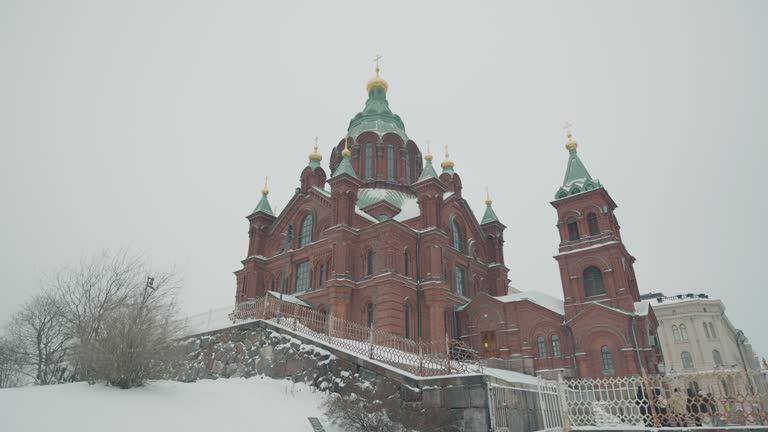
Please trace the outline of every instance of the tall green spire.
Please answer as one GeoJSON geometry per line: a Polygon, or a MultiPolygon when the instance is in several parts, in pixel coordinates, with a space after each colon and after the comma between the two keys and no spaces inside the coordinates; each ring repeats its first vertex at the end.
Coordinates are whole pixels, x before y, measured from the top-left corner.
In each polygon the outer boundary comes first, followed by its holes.
{"type": "Polygon", "coordinates": [[[429,144],[427,144],[427,152],[424,157],[425,161],[425,165],[417,182],[430,178],[437,178],[438,176],[432,164],[432,159],[433,157],[429,150],[429,144]]]}
{"type": "Polygon", "coordinates": [[[600,181],[591,177],[582,161],[580,159],[577,153],[578,144],[573,140],[571,132],[567,132],[568,141],[565,147],[569,152],[569,159],[563,183],[556,193],[555,199],[560,199],[572,195],[602,187],[600,181]]]}
{"type": "Polygon", "coordinates": [[[498,222],[498,219],[492,207],[492,201],[490,198],[487,188],[486,189],[486,201],[485,199],[486,208],[485,212],[481,221],[481,225],[492,222],[498,222]]]}
{"type": "Polygon", "coordinates": [[[407,143],[408,139],[402,119],[390,110],[386,95],[388,88],[388,83],[379,76],[379,70],[378,59],[381,57],[377,55],[376,76],[367,82],[368,97],[365,107],[362,112],[358,113],[350,122],[348,130],[348,135],[355,139],[364,132],[371,131],[375,132],[380,136],[392,132],[397,134],[404,140],[402,141],[407,143]]]}
{"type": "Polygon", "coordinates": [[[348,136],[345,141],[345,148],[342,152],[343,159],[342,160],[333,173],[331,177],[332,178],[342,174],[347,174],[354,178],[358,178],[351,164],[350,159],[351,152],[348,148],[348,136]]]}
{"type": "Polygon", "coordinates": [[[271,216],[274,216],[272,209],[268,201],[267,197],[269,193],[268,184],[268,177],[265,181],[265,185],[261,192],[262,196],[259,202],[253,212],[253,213],[260,212],[264,213],[271,216]]]}

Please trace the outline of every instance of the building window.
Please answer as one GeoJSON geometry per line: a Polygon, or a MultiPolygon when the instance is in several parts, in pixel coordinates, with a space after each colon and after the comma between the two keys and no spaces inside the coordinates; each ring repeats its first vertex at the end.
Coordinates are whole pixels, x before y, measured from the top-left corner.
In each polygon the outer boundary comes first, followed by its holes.
{"type": "Polygon", "coordinates": [[[374,317],[374,307],[372,303],[368,303],[367,305],[366,312],[367,319],[366,320],[367,325],[368,329],[373,327],[374,317]]]}
{"type": "Polygon", "coordinates": [[[555,357],[559,357],[561,356],[560,345],[559,337],[557,335],[553,335],[552,337],[551,335],[551,341],[553,356],[555,357]]]}
{"type": "Polygon", "coordinates": [[[463,243],[462,238],[461,232],[458,224],[455,218],[451,218],[451,227],[453,238],[453,247],[461,252],[463,243]]]}
{"type": "Polygon", "coordinates": [[[393,144],[388,144],[387,153],[387,161],[388,159],[387,168],[388,178],[390,181],[394,180],[395,174],[394,148],[393,144]]]}
{"type": "Polygon", "coordinates": [[[538,336],[537,339],[537,345],[539,358],[545,358],[546,356],[546,347],[545,340],[544,336],[538,336]]]}
{"type": "Polygon", "coordinates": [[[685,369],[692,369],[694,366],[691,354],[687,351],[683,351],[681,354],[681,358],[684,370],[685,369]]]}
{"type": "Polygon", "coordinates": [[[567,223],[568,237],[570,241],[574,241],[579,239],[579,234],[577,222],[575,218],[572,217],[567,219],[567,223]]]}
{"type": "Polygon", "coordinates": [[[368,142],[365,146],[365,179],[372,179],[373,165],[373,144],[368,142]]]}
{"type": "Polygon", "coordinates": [[[711,338],[709,330],[709,327],[708,327],[706,322],[704,322],[703,325],[705,333],[706,338],[709,339],[711,338]]]}
{"type": "Polygon", "coordinates": [[[675,342],[679,342],[681,341],[680,332],[678,326],[674,325],[672,327],[673,338],[675,342]]]}
{"type": "Polygon", "coordinates": [[[406,253],[404,255],[404,275],[407,276],[409,275],[409,255],[410,254],[406,253]]]}
{"type": "Polygon", "coordinates": [[[605,294],[605,290],[602,276],[602,272],[598,267],[591,266],[584,270],[583,275],[585,296],[590,297],[605,294]]]}
{"type": "Polygon", "coordinates": [[[716,367],[718,366],[722,366],[723,364],[721,355],[719,351],[717,350],[713,350],[712,353],[714,363],[716,367]]]}
{"type": "Polygon", "coordinates": [[[319,287],[323,287],[325,282],[326,276],[326,267],[324,263],[320,265],[319,270],[319,287]]]}
{"type": "Polygon", "coordinates": [[[710,322],[709,325],[710,333],[712,337],[713,338],[717,338],[717,337],[714,326],[712,322],[710,322]]]}
{"type": "Polygon", "coordinates": [[[683,324],[681,324],[680,327],[681,340],[684,341],[688,341],[687,327],[683,324]]]}
{"type": "Polygon", "coordinates": [[[313,216],[310,214],[304,217],[301,222],[300,226],[299,239],[299,243],[298,247],[301,248],[305,246],[310,243],[312,238],[313,216]]]}
{"type": "Polygon", "coordinates": [[[594,236],[599,234],[599,230],[597,217],[595,213],[589,213],[588,218],[587,216],[588,227],[590,236],[594,236]]]}
{"type": "Polygon", "coordinates": [[[404,304],[404,320],[405,334],[405,338],[410,338],[410,308],[408,304],[404,304]]]}
{"type": "Polygon", "coordinates": [[[286,245],[290,248],[293,244],[294,227],[293,224],[288,224],[286,232],[286,237],[285,242],[286,240],[286,245]]]}
{"type": "Polygon", "coordinates": [[[373,251],[369,251],[367,255],[367,274],[368,276],[372,276],[374,271],[374,255],[373,251]]]}
{"type": "Polygon", "coordinates": [[[407,152],[405,156],[406,184],[410,184],[411,182],[411,173],[410,158],[408,153],[407,152]]]}
{"type": "Polygon", "coordinates": [[[296,292],[303,292],[308,290],[309,286],[309,260],[296,264],[295,289],[296,292]]]}
{"type": "Polygon", "coordinates": [[[601,346],[601,357],[603,366],[603,370],[604,374],[613,374],[614,372],[612,357],[612,354],[607,346],[601,346]]]}
{"type": "Polygon", "coordinates": [[[465,292],[465,274],[463,268],[457,266],[455,269],[456,279],[456,293],[463,296],[465,292]]]}

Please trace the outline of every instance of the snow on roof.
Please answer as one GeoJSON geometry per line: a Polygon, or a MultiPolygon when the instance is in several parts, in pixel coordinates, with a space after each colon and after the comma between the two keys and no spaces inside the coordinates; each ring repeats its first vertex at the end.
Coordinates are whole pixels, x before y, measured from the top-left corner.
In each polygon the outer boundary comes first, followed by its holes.
{"type": "MultiPolygon", "coordinates": [[[[294,295],[288,294],[282,294],[282,300],[285,302],[296,304],[307,307],[311,307],[311,305],[305,302],[298,298],[294,295]]],[[[267,294],[269,294],[276,298],[280,298],[280,293],[273,291],[267,291],[267,294]]]]}
{"type": "Polygon", "coordinates": [[[416,198],[411,198],[403,200],[401,206],[401,210],[398,214],[393,217],[393,219],[400,222],[408,220],[420,216],[420,209],[416,198]]]}
{"type": "Polygon", "coordinates": [[[313,186],[311,187],[324,195],[329,197],[331,196],[331,192],[322,188],[315,186],[313,186]]]}
{"type": "Polygon", "coordinates": [[[504,296],[492,297],[504,303],[520,301],[529,301],[552,311],[560,315],[564,315],[564,304],[563,300],[559,299],[537,291],[526,291],[504,296]]]}
{"type": "Polygon", "coordinates": [[[642,301],[638,302],[634,303],[635,310],[635,314],[639,315],[640,316],[644,316],[648,315],[650,309],[650,305],[651,304],[646,301],[642,301]]]}
{"type": "Polygon", "coordinates": [[[356,215],[357,214],[375,223],[381,222],[380,221],[367,213],[363,211],[357,206],[355,208],[356,215]]]}

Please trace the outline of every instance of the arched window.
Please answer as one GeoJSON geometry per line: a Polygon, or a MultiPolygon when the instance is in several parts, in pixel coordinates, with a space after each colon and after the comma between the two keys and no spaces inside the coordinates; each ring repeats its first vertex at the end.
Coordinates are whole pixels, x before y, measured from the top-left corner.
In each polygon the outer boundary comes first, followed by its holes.
{"type": "Polygon", "coordinates": [[[305,246],[310,243],[312,238],[313,217],[310,213],[302,219],[300,226],[299,239],[299,243],[298,247],[301,248],[305,246]]]}
{"type": "Polygon", "coordinates": [[[607,346],[601,346],[601,356],[603,367],[603,374],[613,374],[614,372],[612,357],[610,350],[607,346]]]}
{"type": "Polygon", "coordinates": [[[568,238],[570,241],[574,241],[579,239],[579,234],[577,222],[575,218],[571,217],[569,218],[568,218],[566,223],[567,225],[568,234],[568,238]]]}
{"type": "Polygon", "coordinates": [[[706,338],[709,339],[711,338],[709,330],[709,327],[708,327],[706,322],[704,322],[703,325],[705,333],[706,338]]]}
{"type": "Polygon", "coordinates": [[[290,248],[291,248],[293,244],[294,227],[293,224],[288,224],[286,231],[286,239],[285,237],[286,245],[290,248]]]}
{"type": "Polygon", "coordinates": [[[456,293],[463,296],[465,292],[465,274],[463,268],[457,266],[455,267],[456,283],[456,293]]]}
{"type": "Polygon", "coordinates": [[[308,290],[309,286],[309,268],[310,264],[309,261],[304,261],[297,264],[295,272],[295,292],[303,292],[308,290]]]}
{"type": "Polygon", "coordinates": [[[559,337],[556,335],[552,335],[551,338],[552,352],[554,357],[560,357],[561,355],[560,344],[559,337]]]}
{"type": "Polygon", "coordinates": [[[326,266],[324,263],[320,265],[319,270],[319,287],[323,287],[325,282],[326,276],[326,266]]]}
{"type": "Polygon", "coordinates": [[[585,296],[588,297],[600,295],[605,293],[605,288],[603,283],[602,272],[598,267],[591,266],[583,271],[584,288],[585,296]]]}
{"type": "Polygon", "coordinates": [[[545,358],[546,356],[546,347],[545,340],[544,336],[538,336],[537,339],[537,346],[538,350],[539,358],[545,358]]]}
{"type": "Polygon", "coordinates": [[[373,327],[374,317],[374,307],[372,303],[368,303],[367,305],[366,312],[366,319],[367,327],[371,328],[373,327]]]}
{"type": "Polygon", "coordinates": [[[709,325],[710,333],[712,337],[713,338],[717,338],[717,335],[715,331],[715,328],[712,322],[710,322],[709,325]]]}
{"type": "Polygon", "coordinates": [[[365,179],[371,179],[373,175],[373,144],[368,142],[365,146],[365,179]]]}
{"type": "Polygon", "coordinates": [[[405,175],[406,179],[406,184],[410,184],[411,182],[411,175],[410,158],[408,153],[406,153],[405,156],[405,167],[406,171],[405,175]]]}
{"type": "Polygon", "coordinates": [[[463,245],[463,241],[460,229],[458,224],[455,218],[451,218],[451,227],[453,238],[453,247],[459,251],[463,251],[462,247],[463,245]]]}
{"type": "Polygon", "coordinates": [[[405,338],[410,338],[410,309],[409,305],[406,303],[404,305],[404,322],[405,334],[405,338]]]}
{"type": "Polygon", "coordinates": [[[393,181],[395,177],[395,169],[394,152],[394,148],[393,144],[388,144],[387,149],[387,173],[389,181],[393,181]]]}
{"type": "Polygon", "coordinates": [[[409,276],[409,254],[406,252],[404,255],[404,274],[405,276],[409,276]]]}
{"type": "Polygon", "coordinates": [[[722,366],[723,364],[721,355],[719,351],[717,350],[713,350],[712,353],[714,363],[716,367],[718,366],[722,366]]]}
{"type": "Polygon", "coordinates": [[[681,341],[680,332],[678,326],[674,325],[672,327],[673,338],[675,342],[679,342],[681,341]]]}
{"type": "Polygon", "coordinates": [[[594,236],[599,234],[599,230],[597,217],[595,213],[589,213],[587,219],[589,232],[590,236],[594,236]]]}
{"type": "Polygon", "coordinates": [[[680,325],[681,340],[684,341],[688,341],[688,337],[687,328],[684,323],[680,325]]]}
{"type": "Polygon", "coordinates": [[[730,395],[729,388],[727,382],[725,378],[721,378],[720,383],[722,390],[723,394],[725,397],[729,397],[730,395]]]}
{"type": "Polygon", "coordinates": [[[373,251],[369,251],[367,255],[367,274],[368,276],[372,276],[374,271],[374,255],[373,251]]]}
{"type": "Polygon", "coordinates": [[[681,357],[683,368],[688,369],[692,369],[694,366],[691,354],[687,351],[683,351],[681,354],[681,357]]]}

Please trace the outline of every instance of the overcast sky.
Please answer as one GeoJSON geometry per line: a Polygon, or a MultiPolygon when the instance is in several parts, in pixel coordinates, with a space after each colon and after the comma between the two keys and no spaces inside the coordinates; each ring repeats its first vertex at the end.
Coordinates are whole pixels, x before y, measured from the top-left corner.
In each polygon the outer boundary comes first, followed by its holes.
{"type": "Polygon", "coordinates": [[[549,204],[562,181],[567,159],[562,123],[572,122],[582,161],[615,198],[624,241],[634,257],[641,292],[704,293],[723,300],[733,324],[744,330],[762,356],[768,354],[766,262],[766,165],[768,161],[768,2],[725,1],[465,3],[460,8],[444,2],[271,2],[260,5],[252,1],[0,1],[0,322],[38,289],[45,275],[101,250],[129,247],[147,255],[157,267],[175,266],[185,282],[181,299],[190,314],[232,303],[236,271],[247,252],[247,215],[256,206],[265,175],[270,176],[271,205],[280,211],[292,195],[316,135],[326,169],[330,147],[344,136],[349,120],[363,108],[374,55],[382,53],[382,76],[390,83],[390,107],[403,118],[409,136],[421,146],[430,138],[435,150],[447,144],[464,185],[464,196],[480,217],[486,185],[490,188],[497,216],[507,225],[505,255],[512,285],[562,297],[557,262],[556,212],[549,204]]]}

